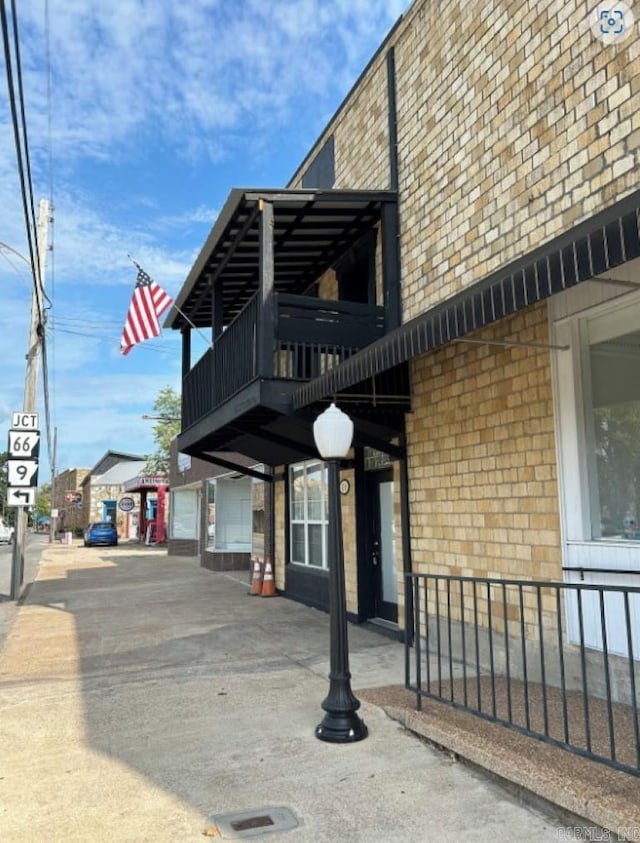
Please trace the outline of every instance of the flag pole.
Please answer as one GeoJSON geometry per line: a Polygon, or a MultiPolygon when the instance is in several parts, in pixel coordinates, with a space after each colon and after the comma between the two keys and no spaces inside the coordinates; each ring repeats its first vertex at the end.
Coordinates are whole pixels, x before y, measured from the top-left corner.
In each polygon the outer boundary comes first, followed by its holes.
{"type": "MultiPolygon", "coordinates": [[[[187,322],[204,340],[210,348],[213,348],[213,343],[191,320],[176,304],[174,299],[172,305],[175,309],[187,322]]],[[[139,271],[143,271],[140,265],[134,260],[129,253],[127,256],[139,271]]]]}

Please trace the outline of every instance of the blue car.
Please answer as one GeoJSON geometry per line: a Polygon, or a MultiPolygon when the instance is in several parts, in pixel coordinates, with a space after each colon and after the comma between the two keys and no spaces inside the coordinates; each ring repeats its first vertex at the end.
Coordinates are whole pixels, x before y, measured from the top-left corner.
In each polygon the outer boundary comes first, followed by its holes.
{"type": "Polygon", "coordinates": [[[88,547],[100,545],[113,546],[117,546],[118,542],[118,537],[116,527],[113,522],[95,522],[88,525],[84,532],[84,546],[88,547]]]}

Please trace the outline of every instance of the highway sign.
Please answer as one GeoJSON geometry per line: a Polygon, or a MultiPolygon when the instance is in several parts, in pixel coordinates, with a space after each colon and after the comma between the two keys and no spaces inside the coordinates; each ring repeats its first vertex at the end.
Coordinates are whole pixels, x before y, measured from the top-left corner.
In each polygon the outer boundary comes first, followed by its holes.
{"type": "Polygon", "coordinates": [[[39,452],[39,447],[40,435],[39,431],[24,431],[9,429],[9,442],[8,446],[9,456],[27,459],[38,457],[39,452]]]}
{"type": "Polygon", "coordinates": [[[38,413],[13,412],[11,428],[16,430],[25,431],[35,431],[39,429],[38,413]]]}
{"type": "Polygon", "coordinates": [[[9,459],[7,462],[7,481],[9,486],[14,487],[37,486],[38,461],[34,459],[9,459]]]}
{"type": "Polygon", "coordinates": [[[16,487],[7,487],[7,504],[10,506],[35,506],[36,490],[34,487],[28,487],[24,488],[16,487]]]}

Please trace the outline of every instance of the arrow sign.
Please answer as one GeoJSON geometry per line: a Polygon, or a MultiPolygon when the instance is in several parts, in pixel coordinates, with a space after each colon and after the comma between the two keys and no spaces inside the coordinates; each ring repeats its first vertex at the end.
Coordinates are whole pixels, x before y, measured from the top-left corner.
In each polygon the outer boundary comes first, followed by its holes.
{"type": "Polygon", "coordinates": [[[9,459],[7,462],[7,471],[8,485],[16,487],[37,486],[38,461],[29,459],[22,460],[14,459],[9,459]]]}
{"type": "Polygon", "coordinates": [[[11,506],[31,506],[35,505],[36,489],[28,487],[24,488],[8,487],[7,492],[7,504],[11,506]]]}
{"type": "Polygon", "coordinates": [[[9,456],[27,459],[38,457],[39,449],[40,433],[37,431],[23,431],[10,429],[8,446],[9,456]]]}

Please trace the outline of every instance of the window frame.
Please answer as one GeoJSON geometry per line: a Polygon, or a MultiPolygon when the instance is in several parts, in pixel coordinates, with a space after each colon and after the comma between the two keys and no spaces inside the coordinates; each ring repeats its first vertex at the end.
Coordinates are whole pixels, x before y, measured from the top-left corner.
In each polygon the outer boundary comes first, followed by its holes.
{"type": "Polygon", "coordinates": [[[236,477],[232,475],[223,475],[215,479],[215,503],[216,507],[214,545],[208,550],[216,552],[239,553],[252,553],[252,517],[253,485],[251,479],[247,476],[236,477]],[[233,547],[226,536],[227,526],[225,522],[225,490],[229,490],[236,485],[248,494],[249,517],[243,528],[246,534],[242,537],[244,541],[236,541],[233,547]]]}
{"type": "Polygon", "coordinates": [[[552,357],[554,405],[563,555],[563,565],[567,567],[602,568],[625,568],[639,563],[640,539],[596,536],[593,527],[600,490],[593,488],[597,481],[596,458],[592,446],[594,439],[592,412],[589,335],[589,325],[621,314],[621,335],[625,334],[623,315],[630,308],[640,307],[640,292],[632,292],[602,284],[595,283],[568,290],[552,298],[549,303],[550,336],[552,345],[568,349],[554,351],[552,357]]]}
{"type": "Polygon", "coordinates": [[[199,541],[200,537],[200,509],[201,493],[199,488],[195,487],[181,487],[170,491],[171,498],[170,503],[169,528],[169,536],[172,540],[185,541],[199,541]],[[195,502],[190,513],[193,522],[188,524],[184,535],[176,535],[176,515],[181,515],[180,509],[175,501],[183,499],[177,497],[180,495],[186,497],[191,495],[191,500],[195,502]]]}
{"type": "Polygon", "coordinates": [[[289,555],[291,563],[316,571],[328,570],[328,556],[327,552],[328,530],[328,494],[327,471],[325,463],[317,458],[289,465],[289,555]],[[309,518],[309,499],[308,492],[309,486],[307,479],[312,469],[317,470],[319,467],[322,492],[320,500],[321,508],[321,518],[309,518]],[[310,552],[309,527],[321,526],[321,565],[311,564],[310,559],[310,552]],[[302,469],[303,475],[303,482],[302,486],[303,496],[303,518],[295,518],[296,510],[294,472],[302,469]],[[304,533],[304,560],[294,559],[294,528],[302,526],[304,533]]]}

